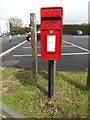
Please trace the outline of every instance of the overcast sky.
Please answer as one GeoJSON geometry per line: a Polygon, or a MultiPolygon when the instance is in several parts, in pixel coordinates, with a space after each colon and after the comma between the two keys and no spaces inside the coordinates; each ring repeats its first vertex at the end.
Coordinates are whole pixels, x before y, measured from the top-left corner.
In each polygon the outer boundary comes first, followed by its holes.
{"type": "Polygon", "coordinates": [[[63,7],[63,23],[66,24],[77,24],[88,23],[88,3],[90,0],[0,0],[0,18],[7,19],[11,17],[17,17],[22,19],[24,23],[25,24],[29,24],[30,22],[30,13],[36,13],[36,18],[39,24],[40,22],[40,8],[43,7],[63,7]]]}

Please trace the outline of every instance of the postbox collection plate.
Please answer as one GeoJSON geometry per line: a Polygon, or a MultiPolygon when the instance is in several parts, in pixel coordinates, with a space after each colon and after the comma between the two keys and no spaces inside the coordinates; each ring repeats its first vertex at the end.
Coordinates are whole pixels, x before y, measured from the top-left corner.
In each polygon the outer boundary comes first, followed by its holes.
{"type": "Polygon", "coordinates": [[[46,41],[47,47],[47,52],[49,53],[52,52],[50,53],[55,52],[55,49],[56,45],[55,47],[56,41],[56,35],[47,35],[47,43],[46,41]]]}

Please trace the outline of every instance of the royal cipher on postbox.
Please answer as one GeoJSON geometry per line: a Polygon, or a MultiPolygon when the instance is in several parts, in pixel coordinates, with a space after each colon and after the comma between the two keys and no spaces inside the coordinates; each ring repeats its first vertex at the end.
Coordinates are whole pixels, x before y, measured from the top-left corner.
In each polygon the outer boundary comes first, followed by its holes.
{"type": "Polygon", "coordinates": [[[62,27],[63,15],[63,8],[61,7],[43,7],[45,8],[41,8],[41,59],[46,60],[59,60],[61,59],[62,47],[62,31],[63,25],[62,27]]]}

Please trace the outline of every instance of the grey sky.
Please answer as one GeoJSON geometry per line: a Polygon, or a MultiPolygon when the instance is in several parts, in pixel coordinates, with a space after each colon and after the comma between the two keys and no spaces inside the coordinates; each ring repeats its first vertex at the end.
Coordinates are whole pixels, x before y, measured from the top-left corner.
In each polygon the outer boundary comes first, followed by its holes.
{"type": "Polygon", "coordinates": [[[7,19],[11,17],[15,17],[14,16],[22,19],[24,23],[25,24],[29,24],[30,22],[30,13],[36,13],[36,17],[39,24],[40,22],[40,8],[43,7],[63,7],[63,23],[66,24],[77,24],[88,23],[88,1],[90,0],[0,0],[0,18],[7,19]]]}

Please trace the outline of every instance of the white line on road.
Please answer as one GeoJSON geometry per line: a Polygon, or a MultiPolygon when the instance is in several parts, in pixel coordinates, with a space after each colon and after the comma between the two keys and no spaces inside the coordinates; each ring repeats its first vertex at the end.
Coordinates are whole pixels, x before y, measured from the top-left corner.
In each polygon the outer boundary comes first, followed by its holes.
{"type": "Polygon", "coordinates": [[[22,45],[26,42],[28,41],[26,40],[24,41],[21,43],[20,43],[17,45],[11,48],[4,52],[0,54],[0,58],[1,57],[8,53],[12,51],[18,47],[22,45]]]}
{"type": "Polygon", "coordinates": [[[88,38],[88,36],[74,36],[72,37],[79,38],[88,38]]]}
{"type": "MultiPolygon", "coordinates": [[[[82,53],[62,53],[63,56],[67,56],[74,55],[86,55],[90,54],[90,53],[86,52],[82,53]]],[[[31,57],[32,55],[33,54],[29,54],[25,55],[13,55],[13,57],[31,57]]],[[[37,56],[41,56],[41,54],[37,54],[37,56]]]]}
{"type": "Polygon", "coordinates": [[[69,45],[62,45],[62,47],[73,47],[75,46],[69,45]]]}
{"type": "MultiPolygon", "coordinates": [[[[41,44],[41,42],[37,42],[37,44],[41,44]]],[[[32,43],[27,43],[30,44],[32,43]]]]}
{"type": "Polygon", "coordinates": [[[86,52],[82,53],[64,53],[61,55],[66,55],[70,56],[71,55],[85,55],[90,54],[90,53],[86,52]]]}
{"type": "Polygon", "coordinates": [[[90,52],[90,51],[84,48],[74,44],[66,41],[64,40],[63,39],[64,42],[71,45],[81,49],[87,52],[90,52]]]}
{"type": "MultiPolygon", "coordinates": [[[[32,47],[22,47],[26,49],[27,49],[32,47]]],[[[36,47],[39,48],[41,48],[41,46],[36,47]]]]}
{"type": "Polygon", "coordinates": [[[30,47],[22,47],[26,49],[28,48],[32,48],[30,47]]]}
{"type": "MultiPolygon", "coordinates": [[[[25,55],[13,55],[13,57],[31,57],[32,55],[33,54],[29,54],[25,55]]],[[[37,54],[37,56],[41,56],[41,54],[37,54]]]]}
{"type": "MultiPolygon", "coordinates": [[[[62,45],[62,47],[75,47],[72,45],[62,45]]],[[[25,49],[31,48],[33,47],[22,47],[25,49]]],[[[37,46],[37,48],[41,48],[41,46],[37,46]]]]}

